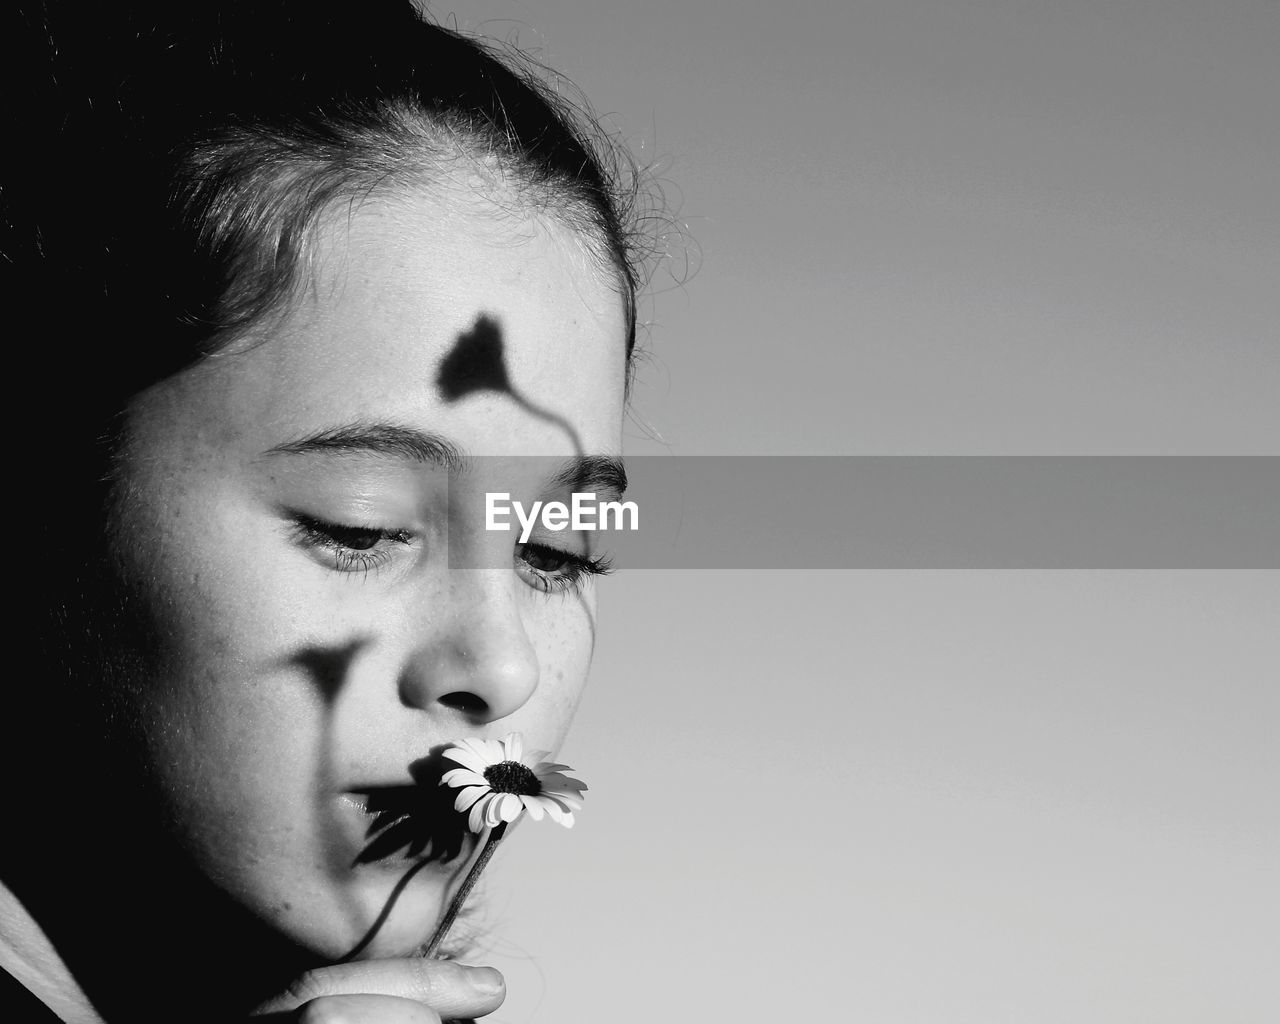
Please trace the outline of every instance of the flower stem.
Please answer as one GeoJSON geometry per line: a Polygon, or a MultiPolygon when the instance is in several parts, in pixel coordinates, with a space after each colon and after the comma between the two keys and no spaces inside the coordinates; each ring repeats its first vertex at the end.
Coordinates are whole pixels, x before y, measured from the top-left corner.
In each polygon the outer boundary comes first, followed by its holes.
{"type": "Polygon", "coordinates": [[[423,954],[424,958],[434,958],[484,868],[492,857],[507,828],[507,822],[502,822],[490,831],[485,846],[455,895],[444,917],[438,926],[423,954]]]}

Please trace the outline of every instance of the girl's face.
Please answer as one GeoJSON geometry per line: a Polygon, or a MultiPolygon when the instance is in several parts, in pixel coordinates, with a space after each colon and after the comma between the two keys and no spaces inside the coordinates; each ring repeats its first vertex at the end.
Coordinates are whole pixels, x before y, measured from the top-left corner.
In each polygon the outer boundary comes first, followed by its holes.
{"type": "MultiPolygon", "coordinates": [[[[461,187],[455,195],[376,198],[327,218],[305,270],[309,284],[284,320],[140,395],[129,411],[117,555],[131,592],[139,593],[149,642],[130,690],[146,741],[147,764],[180,842],[206,876],[235,900],[306,948],[333,959],[353,949],[375,920],[410,863],[402,857],[356,866],[371,821],[366,798],[413,784],[410,766],[452,739],[521,731],[527,748],[555,749],[562,741],[584,684],[592,651],[596,602],[580,539],[564,532],[534,535],[541,548],[522,549],[516,533],[486,530],[483,493],[502,490],[526,505],[567,492],[562,470],[580,456],[617,455],[621,444],[626,326],[617,284],[575,232],[551,217],[500,208],[461,187]],[[511,389],[466,387],[495,381],[493,360],[469,367],[465,352],[494,351],[498,341],[511,389]]],[[[363,956],[406,954],[428,938],[468,857],[418,871],[363,956]]]]}

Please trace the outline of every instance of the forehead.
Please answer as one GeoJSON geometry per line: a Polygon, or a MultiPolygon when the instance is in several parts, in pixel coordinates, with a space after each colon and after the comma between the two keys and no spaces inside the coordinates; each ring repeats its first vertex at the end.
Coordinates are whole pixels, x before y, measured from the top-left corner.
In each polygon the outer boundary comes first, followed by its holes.
{"type": "Polygon", "coordinates": [[[266,447],[288,436],[355,422],[393,422],[450,435],[466,450],[481,454],[615,454],[619,447],[625,373],[626,315],[618,280],[581,235],[558,218],[492,200],[476,190],[459,186],[440,191],[397,191],[329,211],[320,224],[307,257],[302,294],[282,320],[230,347],[195,373],[203,395],[220,405],[223,429],[253,432],[266,447]],[[479,339],[506,375],[507,390],[492,388],[492,374],[462,393],[442,386],[441,369],[479,339]]]}

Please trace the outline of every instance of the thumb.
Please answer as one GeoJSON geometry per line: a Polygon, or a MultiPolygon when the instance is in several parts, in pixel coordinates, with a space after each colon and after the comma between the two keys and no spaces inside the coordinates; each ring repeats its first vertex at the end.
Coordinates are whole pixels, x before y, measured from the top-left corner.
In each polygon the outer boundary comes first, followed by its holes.
{"type": "Polygon", "coordinates": [[[395,996],[424,1004],[443,1017],[473,1017],[489,1013],[500,1005],[505,997],[505,982],[500,972],[490,967],[473,967],[446,960],[414,958],[359,961],[313,969],[302,974],[280,994],[262,1004],[254,1011],[255,1015],[287,1012],[318,998],[335,995],[360,994],[395,996]]]}

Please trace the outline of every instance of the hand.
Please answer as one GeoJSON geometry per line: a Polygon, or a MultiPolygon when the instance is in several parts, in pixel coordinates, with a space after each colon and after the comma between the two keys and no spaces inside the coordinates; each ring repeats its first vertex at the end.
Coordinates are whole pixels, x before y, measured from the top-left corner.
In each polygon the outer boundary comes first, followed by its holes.
{"type": "Polygon", "coordinates": [[[470,967],[450,961],[417,958],[361,961],[310,970],[298,978],[282,993],[254,1010],[255,1018],[311,1024],[438,1024],[450,1018],[471,1018],[493,1012],[505,999],[505,983],[499,971],[489,967],[470,967]]]}

